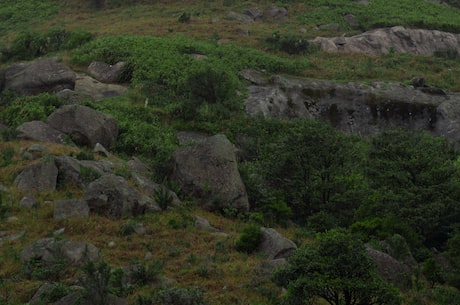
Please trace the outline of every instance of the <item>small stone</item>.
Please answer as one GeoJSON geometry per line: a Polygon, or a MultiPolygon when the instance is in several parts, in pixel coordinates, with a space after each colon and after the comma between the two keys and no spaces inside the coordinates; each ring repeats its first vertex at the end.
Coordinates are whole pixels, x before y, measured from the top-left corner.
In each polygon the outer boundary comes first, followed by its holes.
{"type": "Polygon", "coordinates": [[[110,241],[108,244],[109,249],[110,248],[114,248],[116,244],[115,243],[114,241],[110,241]]]}
{"type": "Polygon", "coordinates": [[[100,143],[96,143],[96,144],[93,151],[98,154],[101,155],[106,156],[104,157],[109,157],[110,154],[109,153],[105,147],[101,144],[100,143]]]}
{"type": "Polygon", "coordinates": [[[147,260],[151,260],[153,258],[153,254],[151,252],[147,252],[145,256],[146,261],[147,260]]]}
{"type": "Polygon", "coordinates": [[[7,218],[7,222],[10,223],[15,222],[19,220],[19,218],[15,216],[11,216],[7,218]]]}
{"type": "Polygon", "coordinates": [[[53,234],[55,236],[61,235],[65,232],[65,228],[61,228],[59,229],[54,231],[53,234]]]}
{"type": "Polygon", "coordinates": [[[38,203],[36,199],[31,197],[26,196],[22,198],[19,203],[20,207],[27,208],[33,208],[38,206],[38,203]]]}

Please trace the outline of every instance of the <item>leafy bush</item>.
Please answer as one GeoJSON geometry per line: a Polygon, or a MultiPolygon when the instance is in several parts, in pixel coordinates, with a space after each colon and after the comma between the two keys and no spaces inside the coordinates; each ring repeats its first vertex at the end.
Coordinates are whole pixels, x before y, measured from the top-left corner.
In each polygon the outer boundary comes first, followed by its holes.
{"type": "Polygon", "coordinates": [[[92,262],[88,262],[83,268],[84,273],[84,277],[79,278],[80,285],[84,288],[82,292],[82,295],[85,300],[90,300],[92,304],[108,305],[109,284],[110,284],[111,271],[109,265],[103,261],[96,265],[92,262]]]}
{"type": "Polygon", "coordinates": [[[163,269],[163,264],[158,260],[154,260],[154,261],[146,265],[142,263],[135,264],[131,269],[131,278],[134,280],[135,284],[142,286],[155,281],[158,280],[161,273],[163,269]]]}
{"type": "Polygon", "coordinates": [[[56,302],[59,300],[72,292],[72,289],[68,286],[64,284],[60,283],[56,283],[50,290],[45,291],[40,297],[40,302],[44,303],[42,304],[47,304],[56,302]]]}
{"type": "Polygon", "coordinates": [[[163,210],[167,210],[171,205],[173,201],[173,198],[169,190],[163,185],[161,185],[159,189],[154,190],[154,192],[153,196],[155,200],[158,204],[161,209],[163,210]]]}
{"type": "Polygon", "coordinates": [[[270,36],[265,39],[266,43],[273,49],[285,52],[289,54],[305,54],[312,50],[309,43],[307,39],[300,36],[296,36],[288,34],[280,34],[279,32],[275,32],[270,36]]]}
{"type": "Polygon", "coordinates": [[[10,46],[2,50],[2,61],[15,60],[24,60],[31,59],[61,50],[67,50],[76,48],[93,39],[93,35],[89,32],[81,30],[73,32],[69,32],[62,28],[54,28],[45,33],[30,30],[19,33],[12,42],[10,46]]]}
{"type": "Polygon", "coordinates": [[[63,101],[54,95],[48,93],[44,93],[36,96],[24,97],[18,97],[8,104],[0,113],[0,121],[11,127],[17,127],[23,123],[35,120],[40,120],[44,121],[47,117],[63,104],[63,101]]]}
{"type": "Polygon", "coordinates": [[[0,148],[0,167],[4,167],[10,165],[14,156],[15,152],[14,148],[10,147],[5,147],[7,148],[0,148]]]}
{"type": "Polygon", "coordinates": [[[240,237],[236,240],[235,245],[237,251],[248,253],[252,253],[253,252],[258,248],[263,235],[259,226],[255,225],[250,225],[244,229],[243,232],[240,237]]]}
{"type": "Polygon", "coordinates": [[[101,174],[96,170],[90,167],[82,166],[80,166],[80,176],[81,180],[84,184],[88,184],[96,180],[101,177],[101,174]]]}
{"type": "Polygon", "coordinates": [[[5,204],[5,202],[3,200],[3,193],[4,192],[0,191],[0,220],[4,220],[9,209],[5,204]]]}

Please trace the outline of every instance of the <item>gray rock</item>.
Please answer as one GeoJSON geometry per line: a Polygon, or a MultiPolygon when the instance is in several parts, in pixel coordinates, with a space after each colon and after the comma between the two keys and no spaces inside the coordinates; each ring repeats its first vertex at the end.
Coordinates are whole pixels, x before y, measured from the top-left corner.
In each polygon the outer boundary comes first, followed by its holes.
{"type": "Polygon", "coordinates": [[[341,30],[340,29],[340,25],[337,23],[332,23],[330,24],[323,24],[318,26],[319,31],[320,30],[335,31],[341,30]]]}
{"type": "Polygon", "coordinates": [[[145,213],[145,211],[155,204],[153,200],[143,195],[128,183],[124,178],[110,174],[106,174],[89,184],[86,190],[85,199],[91,211],[101,215],[116,219],[126,216],[133,216],[145,213]]]}
{"type": "Polygon", "coordinates": [[[5,71],[5,82],[4,89],[13,91],[20,94],[27,95],[34,95],[46,92],[58,92],[64,89],[73,89],[75,86],[76,75],[71,69],[51,58],[42,58],[26,63],[20,63],[9,66],[5,71]]]}
{"type": "Polygon", "coordinates": [[[87,203],[82,200],[78,200],[73,199],[69,200],[62,200],[54,202],[54,220],[61,220],[71,218],[80,218],[89,216],[89,208],[87,203]]]}
{"type": "Polygon", "coordinates": [[[95,148],[94,146],[93,152],[103,156],[105,157],[109,157],[110,155],[110,154],[104,146],[99,143],[96,143],[95,148]]]}
{"type": "Polygon", "coordinates": [[[26,196],[20,200],[19,205],[20,207],[29,209],[34,208],[38,206],[38,203],[36,199],[32,197],[26,196]]]}
{"type": "Polygon", "coordinates": [[[57,180],[58,170],[53,161],[49,161],[32,164],[27,167],[18,175],[14,181],[14,183],[20,191],[51,191],[56,189],[56,184],[57,180]]]}
{"type": "Polygon", "coordinates": [[[32,122],[27,122],[20,125],[16,128],[17,134],[17,138],[21,139],[25,139],[38,141],[51,143],[64,144],[66,143],[66,135],[63,133],[53,128],[46,123],[41,121],[30,121],[32,122]]]}
{"type": "Polygon", "coordinates": [[[281,258],[277,259],[274,259],[265,261],[256,266],[255,271],[257,273],[264,276],[270,276],[274,273],[273,272],[282,267],[286,266],[288,263],[286,258],[281,258]]]}
{"type": "Polygon", "coordinates": [[[212,226],[211,225],[208,220],[202,217],[198,216],[196,216],[195,219],[195,225],[198,229],[215,233],[220,231],[212,226]]]}
{"type": "Polygon", "coordinates": [[[107,64],[102,62],[98,62],[94,61],[88,66],[87,73],[97,80],[103,83],[116,83],[120,81],[123,73],[127,65],[123,62],[119,62],[114,65],[107,64]]]}
{"type": "Polygon", "coordinates": [[[32,261],[38,262],[43,266],[54,266],[57,264],[63,264],[66,266],[81,266],[90,261],[95,262],[99,260],[99,249],[93,245],[88,243],[76,241],[66,241],[53,238],[46,238],[39,240],[27,247],[22,251],[20,256],[23,263],[27,264],[32,261]]]}
{"type": "Polygon", "coordinates": [[[447,33],[435,30],[413,29],[409,29],[399,26],[389,28],[375,29],[350,37],[340,37],[330,38],[318,37],[310,42],[317,45],[324,51],[329,52],[336,52],[340,51],[349,52],[370,54],[374,55],[381,54],[385,54],[393,51],[396,52],[432,56],[436,51],[451,50],[456,50],[460,53],[460,34],[447,33]]]}
{"type": "Polygon", "coordinates": [[[212,210],[227,208],[233,208],[241,212],[248,211],[249,205],[245,187],[238,172],[235,149],[232,143],[227,139],[225,135],[220,134],[208,138],[203,142],[180,147],[173,154],[174,169],[171,178],[176,181],[183,192],[201,199],[203,207],[212,210]]]}
{"type": "Polygon", "coordinates": [[[355,16],[354,15],[349,13],[344,16],[344,20],[350,25],[350,27],[354,28],[357,27],[358,23],[358,22],[355,16]]]}
{"type": "Polygon", "coordinates": [[[48,293],[54,289],[57,285],[57,283],[45,282],[44,284],[40,286],[40,287],[35,293],[31,300],[29,302],[30,305],[41,305],[44,303],[43,301],[47,294],[48,293]]]}
{"type": "Polygon", "coordinates": [[[102,83],[87,75],[81,74],[77,74],[75,86],[75,93],[84,98],[87,97],[94,101],[102,100],[102,99],[114,97],[125,94],[127,92],[128,88],[125,86],[114,84],[108,84],[102,83]]]}
{"type": "MultiPolygon", "coordinates": [[[[90,300],[83,298],[81,292],[75,292],[73,293],[68,295],[62,298],[58,301],[53,304],[56,305],[88,305],[101,304],[99,300],[93,299],[90,300]]],[[[110,294],[108,295],[107,296],[106,305],[128,305],[129,303],[125,300],[116,296],[110,294]]]]}
{"type": "Polygon", "coordinates": [[[330,122],[337,129],[357,135],[369,135],[376,134],[385,129],[405,128],[412,130],[425,130],[439,136],[443,136],[457,146],[460,145],[460,123],[457,119],[460,115],[460,93],[432,94],[410,86],[406,86],[399,83],[389,83],[377,82],[366,85],[358,83],[340,83],[322,80],[303,79],[273,76],[270,85],[260,86],[253,85],[248,87],[248,97],[245,101],[246,112],[252,116],[287,119],[300,117],[324,120],[330,122]]]}
{"type": "Polygon", "coordinates": [[[275,230],[271,228],[261,228],[263,235],[261,242],[259,246],[258,251],[266,255],[271,259],[275,259],[286,258],[290,256],[297,248],[296,244],[290,240],[284,237],[275,230]]]}
{"type": "Polygon", "coordinates": [[[114,118],[101,112],[85,106],[75,105],[64,105],[49,116],[47,122],[50,126],[61,132],[67,134],[78,145],[87,146],[93,148],[97,143],[101,143],[104,147],[109,147],[111,143],[115,141],[118,135],[118,124],[114,118]]]}
{"type": "MultiPolygon", "coordinates": [[[[65,104],[79,104],[86,100],[93,100],[92,96],[77,92],[73,90],[68,89],[64,89],[56,93],[56,96],[62,100],[65,101],[65,104]]],[[[77,87],[77,82],[76,85],[77,87]]]]}
{"type": "Polygon", "coordinates": [[[234,20],[235,20],[243,24],[250,25],[254,22],[254,19],[251,17],[245,14],[238,13],[231,11],[227,14],[227,19],[234,20]]]}
{"type": "Polygon", "coordinates": [[[133,172],[145,175],[148,175],[152,173],[152,169],[147,165],[139,159],[137,157],[133,157],[132,159],[127,162],[128,168],[133,172]]]}
{"type": "Polygon", "coordinates": [[[264,15],[263,11],[256,7],[251,8],[247,9],[244,12],[244,14],[248,15],[250,17],[255,21],[259,21],[263,20],[264,15]]]}
{"type": "Polygon", "coordinates": [[[0,245],[5,241],[12,241],[17,240],[21,238],[25,235],[26,232],[25,231],[21,231],[17,233],[11,234],[10,234],[6,231],[0,231],[0,245]]]}
{"type": "Polygon", "coordinates": [[[366,249],[368,254],[373,261],[376,265],[376,270],[379,275],[386,280],[391,282],[397,286],[403,286],[407,285],[408,280],[410,283],[410,278],[412,271],[408,266],[398,261],[389,255],[380,251],[367,247],[366,249]]]}
{"type": "Polygon", "coordinates": [[[264,86],[269,85],[271,81],[271,76],[265,72],[259,71],[252,69],[245,69],[241,71],[240,71],[239,75],[248,81],[255,85],[264,86]]]}
{"type": "Polygon", "coordinates": [[[180,145],[186,145],[199,143],[203,143],[210,136],[208,135],[203,133],[193,132],[184,132],[182,131],[177,133],[177,137],[180,145]]]}
{"type": "Polygon", "coordinates": [[[271,18],[280,19],[286,18],[288,16],[288,12],[286,8],[282,7],[273,6],[266,10],[266,15],[270,16],[271,18]]]}

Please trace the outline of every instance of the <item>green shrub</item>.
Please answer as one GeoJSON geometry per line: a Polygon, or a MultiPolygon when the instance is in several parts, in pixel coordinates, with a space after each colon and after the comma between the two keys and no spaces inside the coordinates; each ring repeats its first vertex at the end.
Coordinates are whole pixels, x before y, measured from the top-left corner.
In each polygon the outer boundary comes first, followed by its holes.
{"type": "Polygon", "coordinates": [[[244,229],[243,232],[237,240],[236,239],[235,246],[237,250],[238,251],[247,253],[251,253],[253,252],[258,248],[263,235],[259,226],[255,225],[250,225],[244,229]]]}
{"type": "Polygon", "coordinates": [[[96,265],[92,262],[88,262],[83,268],[84,273],[84,277],[79,278],[80,285],[83,287],[82,296],[85,300],[90,300],[93,304],[104,305],[108,305],[108,297],[110,286],[109,287],[110,282],[111,272],[109,265],[103,261],[96,265]]]}
{"type": "Polygon", "coordinates": [[[72,289],[68,286],[62,283],[56,283],[51,289],[46,291],[40,296],[40,300],[43,304],[47,304],[56,302],[59,300],[72,292],[72,289]]]}
{"type": "Polygon", "coordinates": [[[0,148],[0,167],[4,167],[10,165],[14,156],[15,152],[14,148],[10,147],[5,147],[7,148],[0,148]]]}
{"type": "Polygon", "coordinates": [[[10,209],[6,206],[4,201],[3,200],[3,193],[4,192],[0,191],[0,220],[2,220],[6,219],[7,213],[9,210],[10,209]]]}
{"type": "Polygon", "coordinates": [[[178,22],[183,23],[189,23],[191,20],[191,14],[186,12],[184,12],[179,16],[178,21],[178,22]]]}
{"type": "Polygon", "coordinates": [[[84,184],[88,184],[96,180],[101,177],[101,174],[96,170],[90,167],[82,166],[80,166],[80,176],[81,180],[84,184]]]}
{"type": "Polygon", "coordinates": [[[131,221],[130,221],[123,223],[119,230],[119,234],[122,236],[128,236],[134,233],[135,233],[135,223],[131,221]]]}
{"type": "Polygon", "coordinates": [[[146,265],[142,263],[135,264],[132,268],[131,277],[137,285],[143,286],[147,284],[158,280],[161,273],[163,269],[163,265],[161,261],[155,260],[150,263],[146,265]]]}
{"type": "Polygon", "coordinates": [[[270,36],[265,39],[266,43],[273,49],[285,52],[289,54],[305,54],[312,50],[308,41],[308,39],[298,36],[287,34],[280,34],[279,32],[275,32],[270,36]]]}
{"type": "Polygon", "coordinates": [[[168,189],[163,185],[161,185],[158,189],[154,190],[153,198],[162,210],[167,210],[171,205],[173,201],[173,197],[168,189]]]}
{"type": "Polygon", "coordinates": [[[26,97],[18,97],[9,103],[0,113],[0,121],[1,121],[10,127],[17,127],[23,123],[35,120],[39,120],[43,121],[58,108],[65,103],[55,95],[47,93],[44,93],[39,95],[26,97]]]}
{"type": "Polygon", "coordinates": [[[76,154],[76,159],[79,160],[94,160],[94,155],[93,151],[92,151],[88,149],[84,149],[80,151],[79,151],[77,155],[76,154]]]}

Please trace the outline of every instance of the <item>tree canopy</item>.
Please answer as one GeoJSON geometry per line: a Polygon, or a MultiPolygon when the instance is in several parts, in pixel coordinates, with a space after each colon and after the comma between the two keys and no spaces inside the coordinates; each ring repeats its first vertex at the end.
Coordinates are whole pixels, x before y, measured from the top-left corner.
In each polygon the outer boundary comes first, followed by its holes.
{"type": "Polygon", "coordinates": [[[284,299],[285,305],[299,305],[308,304],[317,297],[323,299],[332,305],[389,305],[400,304],[400,298],[396,290],[376,274],[374,265],[367,254],[363,243],[347,232],[333,230],[319,234],[317,241],[300,247],[288,260],[289,264],[284,268],[277,271],[274,275],[274,283],[286,287],[288,291],[284,299]]]}

